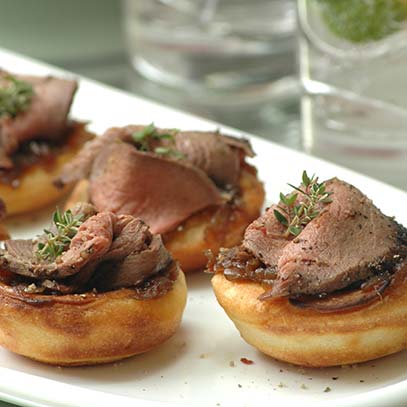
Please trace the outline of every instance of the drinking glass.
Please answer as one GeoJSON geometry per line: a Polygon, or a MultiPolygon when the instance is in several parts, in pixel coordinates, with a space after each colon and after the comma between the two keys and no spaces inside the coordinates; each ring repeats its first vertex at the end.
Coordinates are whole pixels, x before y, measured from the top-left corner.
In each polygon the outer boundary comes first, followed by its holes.
{"type": "Polygon", "coordinates": [[[219,96],[248,97],[257,96],[262,86],[295,71],[294,57],[296,44],[296,13],[295,0],[123,0],[124,24],[130,59],[135,70],[144,77],[154,82],[170,87],[181,89],[189,95],[194,94],[201,99],[209,98],[214,95],[219,96]]]}
{"type": "Polygon", "coordinates": [[[304,148],[310,153],[324,157],[404,188],[407,186],[407,0],[298,0],[298,9],[300,33],[299,50],[301,84],[306,94],[302,101],[302,124],[304,148]]]}

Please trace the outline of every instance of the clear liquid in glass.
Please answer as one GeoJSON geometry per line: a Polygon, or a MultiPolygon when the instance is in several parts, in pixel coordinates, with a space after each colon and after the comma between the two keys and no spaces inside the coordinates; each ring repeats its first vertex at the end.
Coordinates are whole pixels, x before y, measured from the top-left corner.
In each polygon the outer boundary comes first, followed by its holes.
{"type": "Polygon", "coordinates": [[[255,87],[256,92],[264,85],[275,79],[283,77],[295,71],[296,23],[294,0],[124,0],[124,18],[127,42],[133,67],[146,78],[165,85],[185,89],[190,93],[195,92],[203,97],[211,92],[229,94],[250,94],[255,87]]]}
{"type": "MultiPolygon", "coordinates": [[[[300,35],[299,57],[301,82],[306,95],[302,102],[303,138],[304,146],[309,153],[320,156],[365,173],[403,188],[407,188],[407,21],[398,21],[393,32],[380,38],[355,41],[344,38],[331,30],[322,11],[324,0],[298,0],[300,35]]],[[[363,0],[364,7],[372,7],[379,0],[363,0]]],[[[389,24],[388,20],[382,23],[389,24]]]]}

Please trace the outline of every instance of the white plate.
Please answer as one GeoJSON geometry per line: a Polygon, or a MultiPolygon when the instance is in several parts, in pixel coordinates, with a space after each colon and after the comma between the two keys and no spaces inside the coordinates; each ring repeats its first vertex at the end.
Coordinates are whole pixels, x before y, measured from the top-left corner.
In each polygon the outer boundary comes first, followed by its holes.
{"type": "MultiPolygon", "coordinates": [[[[5,350],[0,350],[0,398],[29,406],[135,406],[171,405],[182,406],[251,406],[283,402],[285,406],[297,405],[308,406],[404,406],[407,399],[407,381],[406,377],[407,353],[403,352],[381,359],[351,367],[320,369],[303,369],[275,361],[263,355],[244,342],[214,298],[207,275],[197,274],[188,276],[189,298],[181,328],[174,337],[156,350],[121,363],[89,368],[59,368],[46,366],[12,354],[5,350]],[[239,360],[243,357],[253,360],[254,364],[246,365],[239,360]]],[[[399,222],[407,225],[406,194],[399,190],[323,161],[279,146],[255,137],[250,137],[258,155],[253,161],[259,169],[259,175],[265,182],[268,200],[276,199],[280,190],[287,190],[286,182],[297,182],[303,169],[320,175],[321,179],[337,176],[362,189],[387,214],[396,216],[399,222]]],[[[161,127],[189,129],[213,129],[217,127],[236,133],[236,131],[107,87],[82,78],[80,88],[75,101],[72,113],[75,118],[91,121],[90,128],[98,133],[110,126],[152,122],[161,127]]],[[[37,74],[62,73],[52,67],[0,50],[0,66],[11,71],[37,74]]],[[[13,237],[32,236],[43,228],[51,210],[9,223],[13,237]]]]}

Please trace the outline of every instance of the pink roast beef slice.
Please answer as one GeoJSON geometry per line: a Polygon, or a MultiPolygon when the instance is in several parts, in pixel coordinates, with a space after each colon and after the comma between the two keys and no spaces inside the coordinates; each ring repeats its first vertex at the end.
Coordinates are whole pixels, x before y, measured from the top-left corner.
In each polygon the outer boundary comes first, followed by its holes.
{"type": "Polygon", "coordinates": [[[354,187],[337,179],[333,179],[327,182],[327,190],[333,192],[332,200],[317,217],[308,224],[296,239],[291,240],[284,248],[278,261],[278,277],[272,289],[272,296],[290,296],[298,294],[315,294],[332,292],[348,286],[354,282],[371,277],[375,272],[379,271],[384,260],[392,261],[394,254],[399,252],[399,234],[400,226],[390,218],[382,214],[367,197],[354,187]]]}
{"type": "MultiPolygon", "coordinates": [[[[5,249],[0,250],[0,264],[4,270],[29,279],[27,283],[34,282],[39,289],[46,288],[64,294],[75,292],[80,292],[87,287],[95,287],[102,290],[110,290],[126,287],[136,286],[168,267],[173,261],[169,253],[164,247],[161,237],[152,235],[148,227],[141,219],[137,219],[129,215],[116,215],[110,212],[100,212],[94,215],[94,208],[88,204],[79,204],[71,210],[76,215],[82,214],[85,220],[72,240],[67,250],[55,261],[40,260],[36,254],[37,248],[37,241],[29,240],[10,240],[5,242],[5,249]]],[[[169,285],[167,279],[163,277],[163,284],[169,285]]]]}
{"type": "Polygon", "coordinates": [[[135,147],[127,143],[118,142],[111,144],[102,150],[95,160],[90,179],[90,194],[93,204],[101,211],[111,211],[117,214],[129,214],[135,217],[140,217],[150,226],[152,233],[163,233],[173,229],[193,214],[212,205],[220,205],[222,201],[219,191],[211,180],[200,170],[181,160],[177,161],[138,151],[135,147]]]}
{"type": "Polygon", "coordinates": [[[111,144],[127,138],[128,134],[126,133],[125,128],[111,128],[105,132],[102,136],[93,139],[85,143],[85,144],[81,150],[71,161],[64,165],[61,173],[54,183],[57,187],[62,187],[69,184],[89,177],[90,176],[93,164],[96,158],[104,148],[111,144]]]}
{"type": "MultiPolygon", "coordinates": [[[[219,186],[237,186],[240,173],[240,158],[242,154],[250,156],[254,155],[249,142],[244,139],[221,135],[215,132],[174,132],[173,129],[154,129],[159,134],[174,134],[174,141],[169,139],[153,140],[152,144],[154,147],[161,146],[172,148],[182,153],[185,161],[200,169],[219,186]]],[[[100,137],[88,142],[74,160],[65,166],[60,178],[56,180],[56,184],[60,186],[89,177],[94,161],[104,148],[121,140],[126,143],[133,144],[132,134],[143,130],[146,126],[131,125],[120,128],[110,128],[100,137]]]]}
{"type": "Polygon", "coordinates": [[[326,296],[304,296],[290,299],[291,302],[298,307],[311,309],[326,313],[342,311],[353,309],[370,303],[380,299],[383,292],[391,283],[391,277],[388,273],[381,276],[374,276],[365,281],[360,288],[349,290],[340,290],[332,293],[326,296]]]}
{"type": "Polygon", "coordinates": [[[273,210],[277,208],[277,205],[273,205],[259,218],[250,224],[246,229],[243,242],[243,247],[252,253],[260,260],[264,263],[273,268],[277,268],[278,261],[281,256],[286,245],[289,244],[289,240],[284,236],[285,228],[274,216],[273,210]]]}
{"type": "Polygon", "coordinates": [[[191,131],[189,132],[181,132],[176,134],[176,149],[184,154],[188,161],[205,172],[218,186],[234,186],[238,185],[240,173],[240,156],[241,152],[248,152],[248,145],[245,141],[230,137],[224,136],[218,133],[210,132],[205,132],[191,131]]]}
{"type": "Polygon", "coordinates": [[[96,283],[97,288],[104,290],[108,290],[126,287],[134,286],[141,283],[151,276],[166,268],[172,261],[170,254],[165,248],[160,235],[155,235],[148,244],[142,249],[131,252],[120,261],[116,261],[112,267],[108,262],[105,266],[106,272],[101,273],[96,283]]]}
{"type": "Polygon", "coordinates": [[[113,237],[114,214],[110,213],[99,213],[86,220],[79,228],[78,232],[72,240],[67,250],[55,261],[49,262],[41,260],[36,256],[37,244],[34,240],[9,240],[5,242],[5,248],[0,259],[1,265],[8,271],[21,275],[38,279],[51,278],[59,279],[68,277],[77,273],[87,265],[103,257],[110,248],[113,237]]]}
{"type": "MultiPolygon", "coordinates": [[[[35,139],[58,140],[63,134],[66,129],[67,118],[77,86],[77,81],[48,77],[15,76],[19,79],[29,82],[33,86],[34,94],[31,103],[26,111],[19,113],[15,118],[8,116],[4,116],[0,118],[0,168],[9,168],[13,165],[10,157],[19,147],[23,143],[30,140],[35,139]]],[[[1,78],[8,73],[0,72],[0,82],[0,86],[4,86],[8,83],[1,78]]]]}

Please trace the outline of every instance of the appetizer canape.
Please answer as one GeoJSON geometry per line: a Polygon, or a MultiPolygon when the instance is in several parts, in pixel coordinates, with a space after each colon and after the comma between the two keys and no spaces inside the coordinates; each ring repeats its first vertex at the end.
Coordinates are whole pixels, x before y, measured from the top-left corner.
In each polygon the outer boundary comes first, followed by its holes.
{"type": "Polygon", "coordinates": [[[193,132],[159,129],[151,126],[129,126],[122,128],[111,128],[101,137],[87,143],[76,159],[66,165],[56,184],[61,186],[80,181],[69,199],[68,207],[78,201],[89,201],[100,210],[108,210],[118,214],[129,214],[142,218],[150,227],[153,233],[161,233],[166,246],[175,259],[179,260],[184,272],[206,266],[204,251],[210,249],[216,253],[220,247],[230,247],[241,241],[244,230],[251,221],[258,217],[264,200],[263,184],[257,179],[256,169],[244,161],[246,156],[254,156],[248,140],[222,135],[217,132],[193,132]]]}
{"type": "Polygon", "coordinates": [[[0,254],[0,345],[16,353],[46,363],[60,365],[86,365],[110,362],[148,351],[160,344],[174,334],[180,322],[186,301],[186,286],[184,276],[178,265],[164,247],[160,236],[151,234],[147,225],[142,221],[129,215],[116,215],[108,211],[97,212],[91,204],[83,203],[64,213],[56,211],[53,218],[53,226],[35,240],[7,240],[0,254]]]}
{"type": "Polygon", "coordinates": [[[322,183],[304,172],[301,186],[288,195],[280,194],[280,203],[270,208],[247,228],[242,244],[237,247],[222,250],[216,259],[212,257],[208,266],[209,271],[216,273],[211,281],[219,302],[247,342],[274,358],[305,366],[329,366],[362,362],[397,352],[407,347],[407,230],[392,218],[382,214],[367,197],[354,187],[335,178],[322,183]]]}
{"type": "Polygon", "coordinates": [[[61,167],[73,157],[86,141],[90,139],[91,135],[85,131],[84,124],[69,121],[67,117],[77,86],[77,81],[56,78],[51,76],[41,77],[14,75],[0,70],[0,195],[5,202],[8,209],[8,215],[13,215],[38,209],[57,200],[67,191],[53,188],[52,181],[59,174],[61,167]]]}

